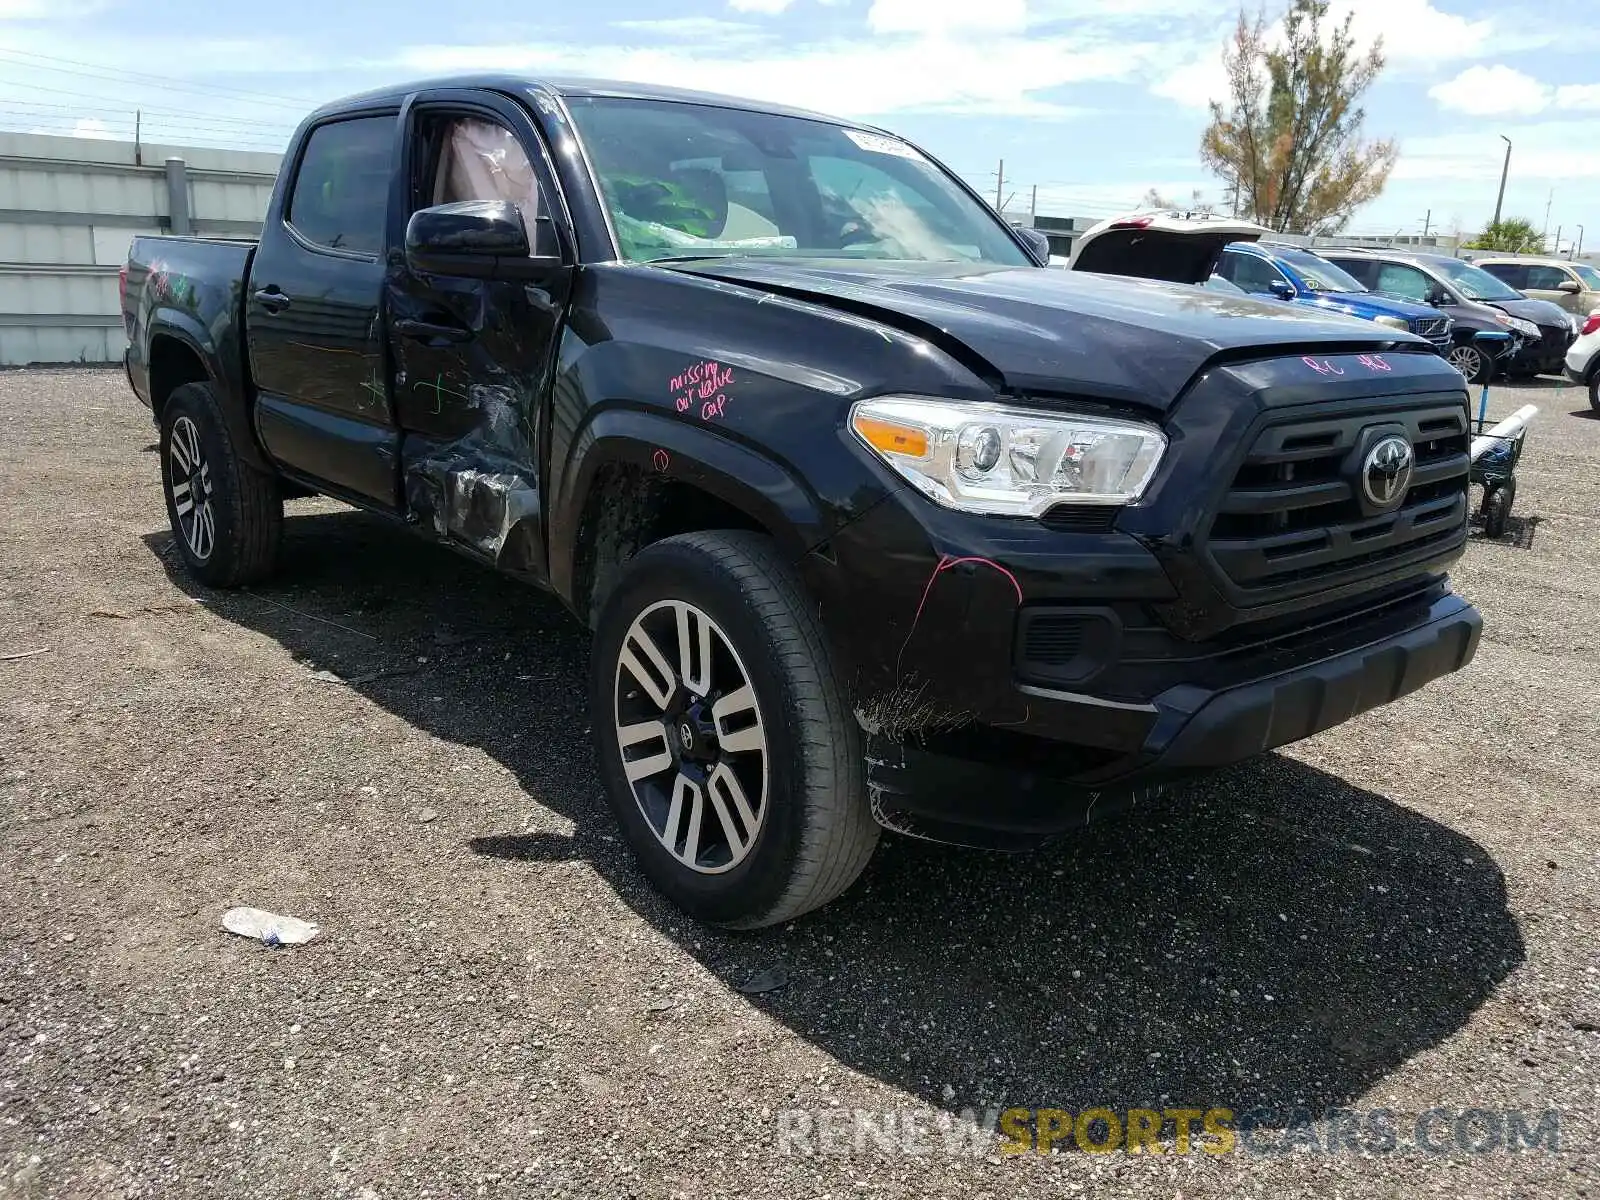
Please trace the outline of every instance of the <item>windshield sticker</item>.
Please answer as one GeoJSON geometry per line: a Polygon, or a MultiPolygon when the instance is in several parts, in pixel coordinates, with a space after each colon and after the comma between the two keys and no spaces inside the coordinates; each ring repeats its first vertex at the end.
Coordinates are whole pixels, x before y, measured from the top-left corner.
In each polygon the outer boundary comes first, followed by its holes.
{"type": "Polygon", "coordinates": [[[729,398],[727,393],[734,381],[734,369],[711,359],[694,364],[686,371],[672,378],[668,390],[673,394],[676,410],[680,413],[687,413],[696,402],[700,404],[699,416],[703,421],[723,416],[729,398]]]}
{"type": "Polygon", "coordinates": [[[924,160],[922,155],[911,146],[895,138],[882,134],[846,129],[844,133],[857,147],[868,152],[891,155],[920,162],[924,160]]]}

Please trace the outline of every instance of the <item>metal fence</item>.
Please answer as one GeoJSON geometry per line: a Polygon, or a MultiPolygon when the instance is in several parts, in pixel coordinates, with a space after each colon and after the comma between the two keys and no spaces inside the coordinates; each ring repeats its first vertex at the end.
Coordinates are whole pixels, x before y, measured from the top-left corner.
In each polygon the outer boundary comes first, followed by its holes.
{"type": "Polygon", "coordinates": [[[145,233],[193,233],[198,235],[254,237],[258,234],[280,159],[276,154],[0,132],[0,365],[117,361],[125,345],[116,280],[133,236],[145,233]]]}

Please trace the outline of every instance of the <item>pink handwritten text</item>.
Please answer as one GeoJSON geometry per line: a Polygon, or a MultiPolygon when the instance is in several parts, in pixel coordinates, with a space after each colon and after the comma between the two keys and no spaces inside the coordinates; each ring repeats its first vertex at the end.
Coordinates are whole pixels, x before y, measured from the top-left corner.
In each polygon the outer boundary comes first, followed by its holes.
{"type": "Polygon", "coordinates": [[[1328,359],[1319,359],[1304,355],[1301,360],[1320,375],[1330,375],[1341,376],[1345,373],[1343,369],[1328,359]]]}
{"type": "Polygon", "coordinates": [[[689,411],[697,402],[700,406],[700,419],[707,420],[723,417],[729,397],[727,393],[734,381],[734,370],[711,359],[694,364],[686,371],[672,378],[669,384],[676,410],[681,413],[689,411]]]}

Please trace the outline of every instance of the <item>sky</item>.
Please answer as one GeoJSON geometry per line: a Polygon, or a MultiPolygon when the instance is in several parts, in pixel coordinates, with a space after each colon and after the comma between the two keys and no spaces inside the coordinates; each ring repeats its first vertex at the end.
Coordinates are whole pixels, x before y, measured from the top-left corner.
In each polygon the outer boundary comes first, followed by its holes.
{"type": "MultiPolygon", "coordinates": [[[[1037,187],[1040,214],[1102,217],[1136,209],[1149,187],[1176,198],[1220,200],[1220,187],[1197,160],[1208,100],[1222,94],[1221,50],[1239,11],[1236,3],[1203,0],[602,0],[570,5],[528,0],[477,6],[424,0],[281,0],[261,6],[223,0],[0,0],[0,128],[128,138],[140,107],[145,140],[280,150],[306,108],[347,93],[401,80],[483,69],[635,79],[773,100],[886,126],[912,139],[987,194],[1026,211],[1037,187]]],[[[1335,16],[1352,12],[1357,39],[1382,38],[1389,65],[1366,99],[1368,135],[1399,140],[1400,161],[1383,196],[1354,215],[1350,233],[1475,232],[1491,219],[1507,136],[1514,142],[1504,210],[1560,235],[1562,251],[1584,223],[1586,248],[1600,248],[1600,16],[1578,0],[1334,0],[1335,16]]]]}

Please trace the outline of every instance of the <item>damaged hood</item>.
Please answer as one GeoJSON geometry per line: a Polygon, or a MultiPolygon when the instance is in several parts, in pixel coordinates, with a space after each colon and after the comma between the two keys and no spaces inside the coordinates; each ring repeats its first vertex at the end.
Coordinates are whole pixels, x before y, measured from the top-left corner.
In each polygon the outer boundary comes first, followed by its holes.
{"type": "Polygon", "coordinates": [[[1001,378],[1006,391],[1070,393],[1165,410],[1209,359],[1220,352],[1281,346],[1299,355],[1307,347],[1336,344],[1372,347],[1409,338],[1356,319],[1310,312],[1187,286],[1044,268],[951,263],[917,263],[779,259],[749,257],[677,263],[670,268],[816,302],[884,322],[921,337],[1001,378]]]}

